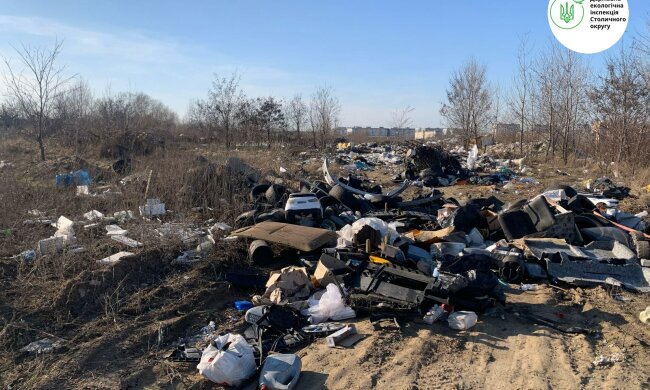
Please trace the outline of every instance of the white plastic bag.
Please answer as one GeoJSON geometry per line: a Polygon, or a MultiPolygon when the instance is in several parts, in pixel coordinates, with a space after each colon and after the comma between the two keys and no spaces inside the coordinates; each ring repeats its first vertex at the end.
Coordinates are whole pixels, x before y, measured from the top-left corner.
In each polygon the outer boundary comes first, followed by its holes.
{"type": "Polygon", "coordinates": [[[448,319],[448,323],[450,328],[458,330],[465,330],[469,329],[474,326],[477,322],[477,316],[474,312],[468,311],[458,311],[449,315],[448,319]]]}
{"type": "Polygon", "coordinates": [[[388,243],[391,244],[401,235],[396,230],[394,225],[391,226],[381,219],[373,217],[365,217],[367,218],[362,218],[356,221],[351,225],[344,226],[338,233],[339,237],[337,241],[337,247],[341,248],[351,245],[354,237],[365,225],[369,226],[380,233],[381,236],[388,236],[388,243]]]}
{"type": "Polygon", "coordinates": [[[256,367],[253,349],[241,335],[233,334],[227,334],[219,337],[204,350],[197,368],[200,374],[215,383],[233,386],[237,386],[250,377],[255,373],[256,367]],[[224,345],[229,344],[224,350],[224,345]]]}
{"type": "Polygon", "coordinates": [[[467,168],[471,170],[475,170],[477,161],[478,155],[478,149],[477,145],[474,145],[472,149],[469,151],[467,159],[467,168]]]}
{"type": "Polygon", "coordinates": [[[354,318],[356,314],[355,314],[354,310],[346,306],[340,291],[336,285],[332,283],[327,285],[326,291],[318,301],[311,299],[309,301],[310,306],[307,310],[307,315],[309,315],[309,322],[312,324],[317,324],[328,320],[329,319],[336,321],[345,319],[354,318]]]}

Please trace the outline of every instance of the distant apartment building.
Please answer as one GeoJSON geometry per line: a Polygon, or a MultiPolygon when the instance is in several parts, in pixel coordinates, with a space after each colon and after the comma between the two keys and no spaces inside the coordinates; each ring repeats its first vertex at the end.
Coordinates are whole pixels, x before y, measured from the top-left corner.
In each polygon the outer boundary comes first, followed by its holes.
{"type": "Polygon", "coordinates": [[[440,136],[444,133],[442,128],[416,128],[415,131],[415,139],[422,139],[420,140],[436,138],[440,136]]]}
{"type": "Polygon", "coordinates": [[[340,127],[335,130],[342,136],[354,136],[377,137],[390,137],[408,139],[413,139],[415,136],[415,129],[411,128],[396,128],[374,127],[366,127],[357,126],[353,127],[340,127]]]}
{"type": "Polygon", "coordinates": [[[397,128],[375,127],[369,127],[356,126],[352,127],[339,127],[335,129],[336,133],[342,136],[385,137],[414,140],[415,139],[432,139],[438,137],[455,134],[455,129],[447,128],[397,128]]]}
{"type": "Polygon", "coordinates": [[[520,129],[520,125],[515,123],[497,123],[492,125],[492,136],[495,138],[499,137],[510,136],[519,133],[520,129]]]}

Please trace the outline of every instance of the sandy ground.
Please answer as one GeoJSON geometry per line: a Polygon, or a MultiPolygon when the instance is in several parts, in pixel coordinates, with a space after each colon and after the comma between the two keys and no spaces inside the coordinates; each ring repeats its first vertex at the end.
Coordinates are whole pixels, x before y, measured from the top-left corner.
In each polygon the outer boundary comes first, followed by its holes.
{"type": "Polygon", "coordinates": [[[536,291],[524,292],[512,289],[506,310],[493,317],[481,316],[477,325],[469,331],[454,331],[444,323],[427,324],[403,323],[400,329],[375,329],[367,319],[355,322],[360,332],[369,336],[350,349],[333,349],[318,341],[299,352],[303,362],[303,376],[297,386],[301,389],[366,389],[370,388],[411,389],[447,388],[454,389],[588,389],[597,388],[620,389],[641,389],[650,386],[649,347],[637,339],[650,340],[650,330],[634,318],[638,309],[648,302],[646,297],[623,295],[631,301],[621,302],[613,300],[604,289],[571,292],[565,297],[548,286],[536,291]],[[545,327],[534,325],[514,314],[528,309],[547,318],[553,318],[569,325],[578,325],[601,331],[603,336],[593,336],[566,334],[545,327]],[[593,360],[600,355],[619,356],[624,360],[605,367],[594,367],[593,360]]]}

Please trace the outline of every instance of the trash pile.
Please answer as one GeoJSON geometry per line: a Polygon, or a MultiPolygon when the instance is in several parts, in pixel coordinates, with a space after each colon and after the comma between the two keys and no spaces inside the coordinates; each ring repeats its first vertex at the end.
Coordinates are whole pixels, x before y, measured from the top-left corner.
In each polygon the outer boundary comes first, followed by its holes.
{"type": "Polygon", "coordinates": [[[459,146],[448,150],[444,149],[441,144],[433,142],[416,145],[406,142],[401,144],[379,145],[375,143],[352,145],[348,143],[339,145],[334,161],[344,170],[352,171],[359,170],[363,171],[372,170],[380,167],[394,170],[393,182],[399,183],[408,180],[412,185],[428,187],[440,187],[458,184],[466,184],[489,185],[507,183],[512,181],[524,183],[537,183],[536,179],[526,176],[531,170],[524,163],[526,159],[497,159],[485,154],[480,155],[476,144],[468,151],[459,146]]]}
{"type": "MultiPolygon", "coordinates": [[[[420,318],[425,324],[446,323],[451,329],[466,330],[475,326],[480,316],[506,304],[505,290],[511,284],[520,285],[522,291],[533,291],[540,283],[565,284],[572,286],[613,286],[637,292],[650,292],[650,235],[644,232],[645,226],[625,213],[611,213],[617,206],[603,194],[581,193],[567,186],[544,192],[531,199],[505,204],[495,197],[472,199],[462,203],[433,190],[428,196],[406,200],[400,196],[408,186],[421,181],[427,186],[446,185],[476,177],[473,169],[489,163],[472,149],[465,161],[436,147],[423,146],[406,151],[407,167],[397,188],[388,190],[350,174],[345,178],[332,176],[325,158],[322,167],[324,180],[301,184],[295,191],[284,185],[272,184],[256,185],[250,192],[251,210],[239,216],[230,237],[249,240],[249,257],[252,263],[273,269],[268,275],[234,272],[227,273],[226,279],[233,287],[263,287],[263,293],[235,303],[248,325],[242,334],[227,334],[213,341],[203,352],[198,367],[200,373],[216,382],[236,386],[251,380],[260,368],[259,385],[266,389],[293,388],[300,371],[300,360],[293,352],[321,338],[328,347],[349,348],[363,338],[347,320],[363,316],[374,322],[388,319],[396,323],[420,318]],[[300,263],[276,269],[276,246],[295,249],[300,263]]],[[[364,165],[392,159],[389,151],[376,146],[348,152],[366,156],[364,165]]],[[[571,333],[589,332],[579,327],[561,328],[530,312],[524,318],[571,333]]]]}

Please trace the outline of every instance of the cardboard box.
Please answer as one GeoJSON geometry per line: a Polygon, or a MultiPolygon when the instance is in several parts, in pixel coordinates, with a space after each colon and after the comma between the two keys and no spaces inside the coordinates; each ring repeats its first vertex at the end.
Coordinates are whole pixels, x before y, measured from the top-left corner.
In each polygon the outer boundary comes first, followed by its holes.
{"type": "Polygon", "coordinates": [[[334,282],[335,278],[341,283],[344,275],[352,271],[344,262],[332,256],[323,253],[320,258],[313,276],[322,288],[334,282]]]}

